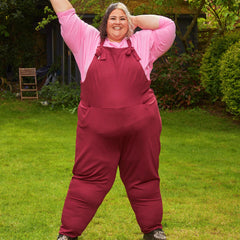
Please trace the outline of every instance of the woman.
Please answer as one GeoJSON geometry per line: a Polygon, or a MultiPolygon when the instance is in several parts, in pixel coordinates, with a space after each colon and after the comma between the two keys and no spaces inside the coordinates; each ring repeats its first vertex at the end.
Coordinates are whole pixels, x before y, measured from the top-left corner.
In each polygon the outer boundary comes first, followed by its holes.
{"type": "Polygon", "coordinates": [[[154,15],[131,16],[124,4],[120,3],[111,4],[106,11],[99,31],[78,18],[72,6],[68,0],[51,0],[52,5],[59,18],[62,36],[74,55],[81,73],[81,99],[78,110],[78,118],[76,144],[75,163],[73,170],[73,175],[63,209],[61,226],[58,239],[77,239],[82,233],[93,217],[105,196],[111,188],[119,165],[121,179],[125,186],[129,200],[134,211],[145,240],[156,240],[167,239],[162,229],[162,203],[160,191],[158,170],[159,164],[160,142],[161,122],[157,102],[154,94],[150,87],[150,75],[154,61],[169,49],[175,39],[175,26],[172,20],[165,17],[154,15]],[[134,34],[133,30],[137,27],[144,29],[134,34]]]}

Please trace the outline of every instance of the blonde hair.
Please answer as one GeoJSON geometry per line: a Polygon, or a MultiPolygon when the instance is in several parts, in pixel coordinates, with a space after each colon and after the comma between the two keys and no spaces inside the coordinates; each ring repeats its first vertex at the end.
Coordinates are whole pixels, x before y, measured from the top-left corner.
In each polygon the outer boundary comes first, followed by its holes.
{"type": "Polygon", "coordinates": [[[124,4],[120,2],[116,2],[118,3],[113,3],[109,5],[109,6],[106,10],[105,14],[103,17],[100,27],[99,27],[101,39],[104,40],[107,36],[107,22],[112,11],[116,9],[118,9],[122,10],[125,14],[127,18],[128,24],[128,31],[126,35],[128,38],[133,35],[134,31],[134,26],[131,20],[131,15],[128,9],[125,4],[124,4]]]}

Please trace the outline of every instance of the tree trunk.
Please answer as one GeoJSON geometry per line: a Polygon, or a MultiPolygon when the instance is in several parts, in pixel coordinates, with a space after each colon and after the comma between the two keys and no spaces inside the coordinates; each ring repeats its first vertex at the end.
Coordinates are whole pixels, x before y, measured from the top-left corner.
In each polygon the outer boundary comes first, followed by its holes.
{"type": "Polygon", "coordinates": [[[183,42],[185,50],[188,53],[189,52],[188,47],[188,42],[187,40],[194,27],[197,22],[197,20],[200,14],[202,9],[205,4],[205,0],[201,0],[199,7],[198,7],[190,24],[187,28],[187,30],[184,35],[182,33],[178,25],[177,20],[177,18],[175,21],[177,28],[179,32],[178,37],[179,35],[180,40],[183,42]]]}

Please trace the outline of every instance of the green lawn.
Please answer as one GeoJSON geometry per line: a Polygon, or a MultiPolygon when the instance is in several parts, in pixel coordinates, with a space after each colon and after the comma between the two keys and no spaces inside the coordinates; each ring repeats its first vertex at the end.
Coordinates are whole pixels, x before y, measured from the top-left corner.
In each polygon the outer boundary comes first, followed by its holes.
{"type": "MultiPolygon", "coordinates": [[[[212,240],[231,239],[235,240],[240,239],[240,203],[239,199],[240,179],[240,126],[228,119],[214,116],[203,110],[192,110],[169,112],[161,112],[163,123],[162,140],[162,149],[160,160],[161,189],[164,206],[164,213],[163,226],[169,240],[181,239],[186,240],[197,239],[212,240]]],[[[51,111],[46,108],[30,102],[6,101],[0,99],[0,162],[1,166],[0,177],[0,240],[25,240],[50,239],[55,240],[59,229],[62,208],[70,179],[74,159],[75,141],[75,135],[77,115],[62,111],[51,111]]],[[[112,189],[99,209],[95,217],[80,239],[85,240],[141,240],[142,236],[130,206],[123,186],[118,175],[112,189]]]]}

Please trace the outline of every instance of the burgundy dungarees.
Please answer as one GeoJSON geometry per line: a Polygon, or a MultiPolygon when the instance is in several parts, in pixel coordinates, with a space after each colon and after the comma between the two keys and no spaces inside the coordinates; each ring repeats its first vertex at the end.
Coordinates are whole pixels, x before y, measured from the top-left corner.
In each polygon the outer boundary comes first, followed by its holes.
{"type": "Polygon", "coordinates": [[[159,177],[158,173],[160,146],[161,121],[156,99],[140,63],[140,59],[128,39],[128,47],[119,49],[104,47],[102,41],[89,68],[85,81],[81,85],[81,100],[78,111],[75,164],[73,170],[73,176],[70,184],[63,211],[60,233],[72,237],[79,236],[91,220],[101,203],[113,184],[118,166],[119,166],[121,178],[125,186],[132,207],[134,211],[139,225],[144,234],[161,227],[162,213],[162,203],[159,186],[159,177]]]}

